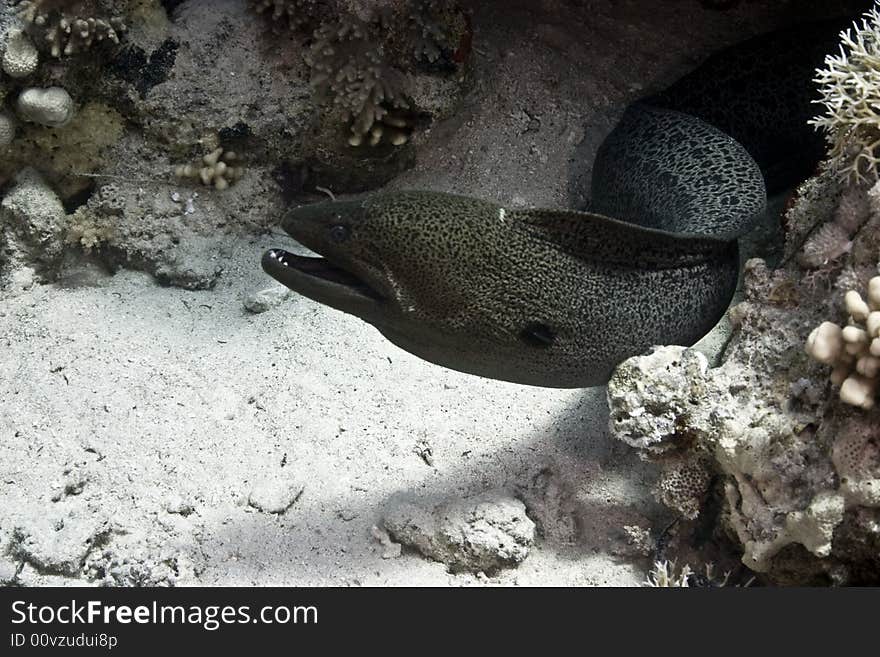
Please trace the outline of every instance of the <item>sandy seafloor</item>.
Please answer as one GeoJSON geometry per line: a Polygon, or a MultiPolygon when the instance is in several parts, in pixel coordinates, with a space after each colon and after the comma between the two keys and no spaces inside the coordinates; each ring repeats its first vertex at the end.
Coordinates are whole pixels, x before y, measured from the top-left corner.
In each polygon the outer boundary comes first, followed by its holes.
{"type": "MultiPolygon", "coordinates": [[[[215,290],[196,292],[158,286],[148,274],[122,271],[111,277],[86,264],[73,268],[60,283],[35,287],[0,298],[0,546],[28,539],[35,557],[21,558],[21,550],[0,557],[0,573],[28,585],[100,582],[88,564],[125,560],[138,564],[145,583],[228,585],[636,585],[644,580],[647,559],[627,541],[624,525],[657,530],[669,519],[651,497],[652,471],[625,446],[608,439],[605,389],[557,390],[518,386],[444,370],[397,349],[363,322],[296,296],[257,316],[243,309],[243,297],[269,284],[258,263],[262,250],[284,240],[278,236],[228,237],[231,257],[215,290]],[[521,566],[488,575],[456,574],[413,551],[388,559],[371,531],[391,497],[401,493],[437,500],[501,487],[530,498],[540,517],[538,542],[521,566]],[[247,504],[253,489],[286,484],[303,491],[284,514],[265,513],[247,504]],[[418,454],[430,446],[432,466],[418,454]],[[84,557],[86,569],[66,568],[84,557]]],[[[596,147],[625,103],[676,78],[713,50],[793,18],[789,2],[747,2],[729,12],[702,11],[696,1],[578,3],[578,30],[571,30],[572,16],[551,20],[554,2],[475,6],[475,84],[455,118],[434,128],[414,167],[390,187],[445,189],[523,205],[575,206],[584,200],[579,187],[596,147]]]]}

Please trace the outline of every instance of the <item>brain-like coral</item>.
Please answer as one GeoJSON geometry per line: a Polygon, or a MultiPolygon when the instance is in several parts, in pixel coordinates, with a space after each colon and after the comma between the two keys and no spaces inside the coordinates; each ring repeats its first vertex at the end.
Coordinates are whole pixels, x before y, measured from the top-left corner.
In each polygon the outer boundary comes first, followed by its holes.
{"type": "Polygon", "coordinates": [[[685,459],[664,464],[663,468],[656,487],[655,493],[659,501],[668,507],[677,511],[686,519],[697,519],[709,489],[713,474],[709,464],[700,459],[690,460],[685,459]]]}
{"type": "Polygon", "coordinates": [[[36,37],[37,45],[46,48],[53,57],[68,56],[88,50],[94,45],[102,42],[118,44],[120,40],[120,35],[126,28],[124,20],[115,10],[111,2],[107,7],[105,3],[93,0],[19,0],[15,6],[15,14],[28,25],[28,31],[36,37]]]}

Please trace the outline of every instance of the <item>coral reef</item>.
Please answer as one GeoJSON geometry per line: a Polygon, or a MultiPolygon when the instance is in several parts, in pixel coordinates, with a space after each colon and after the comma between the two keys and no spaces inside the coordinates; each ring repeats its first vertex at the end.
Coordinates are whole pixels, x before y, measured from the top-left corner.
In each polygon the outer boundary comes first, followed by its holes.
{"type": "MultiPolygon", "coordinates": [[[[15,7],[16,14],[28,25],[28,30],[34,34],[38,45],[47,49],[53,57],[69,56],[88,50],[95,44],[103,42],[116,44],[120,43],[120,34],[127,28],[121,16],[115,14],[103,15],[106,3],[84,0],[79,1],[61,0],[20,0],[15,7]]],[[[114,9],[111,2],[109,8],[114,9]]]]}
{"type": "Polygon", "coordinates": [[[405,26],[402,48],[410,51],[415,58],[432,64],[438,61],[444,53],[451,57],[458,46],[453,27],[456,23],[458,9],[456,5],[448,0],[411,0],[407,7],[406,3],[399,11],[403,14],[400,18],[405,26]]]}
{"type": "Polygon", "coordinates": [[[837,204],[823,204],[817,216],[816,194],[833,189],[834,170],[803,185],[787,216],[789,254],[804,248],[803,235],[826,223],[862,224],[851,236],[851,246],[817,269],[804,269],[791,257],[784,269],[771,270],[759,259],[745,263],[744,300],[729,312],[735,329],[721,365],[711,369],[704,355],[695,350],[671,345],[623,362],[608,385],[611,432],[661,467],[657,498],[684,518],[702,520],[708,498],[720,500],[722,524],[743,550],[742,563],[771,581],[789,583],[876,583],[880,554],[863,548],[878,542],[880,459],[877,409],[853,408],[840,403],[828,384],[826,365],[844,359],[847,368],[834,375],[839,384],[858,366],[858,355],[870,347],[855,325],[851,342],[843,337],[844,328],[824,326],[812,335],[810,350],[820,363],[802,351],[809,334],[825,317],[835,321],[842,314],[866,327],[875,300],[845,293],[875,278],[880,257],[880,200],[876,191],[844,190],[837,204]],[[869,205],[867,211],[852,199],[860,197],[869,205]]]}
{"type": "Polygon", "coordinates": [[[830,147],[830,162],[841,176],[856,182],[869,182],[877,180],[880,158],[875,152],[880,142],[880,71],[877,64],[880,53],[880,9],[876,6],[864,15],[860,25],[857,21],[853,27],[841,33],[841,53],[827,55],[824,69],[819,70],[816,80],[822,95],[821,102],[825,108],[825,114],[814,118],[810,123],[825,130],[830,147]]]}
{"type": "Polygon", "coordinates": [[[104,185],[90,200],[90,204],[81,206],[68,218],[65,239],[66,243],[79,245],[84,251],[89,252],[111,242],[116,234],[115,224],[123,209],[122,204],[118,202],[118,188],[114,185],[104,185]]]}
{"type": "Polygon", "coordinates": [[[449,500],[436,506],[427,507],[405,499],[394,500],[384,516],[384,527],[396,541],[415,548],[428,557],[444,563],[452,570],[466,570],[476,572],[491,572],[503,567],[516,566],[526,558],[535,539],[535,524],[526,514],[525,504],[505,491],[490,491],[473,497],[449,500]]]}
{"type": "Polygon", "coordinates": [[[78,244],[85,252],[100,249],[102,259],[113,269],[124,266],[150,272],[163,284],[192,289],[208,289],[214,286],[222,270],[220,264],[224,251],[217,246],[218,237],[210,231],[217,225],[212,221],[204,226],[205,219],[218,215],[218,209],[207,199],[182,199],[179,194],[162,190],[148,196],[135,182],[127,185],[121,182],[103,185],[67,219],[64,234],[66,244],[78,244]]]}

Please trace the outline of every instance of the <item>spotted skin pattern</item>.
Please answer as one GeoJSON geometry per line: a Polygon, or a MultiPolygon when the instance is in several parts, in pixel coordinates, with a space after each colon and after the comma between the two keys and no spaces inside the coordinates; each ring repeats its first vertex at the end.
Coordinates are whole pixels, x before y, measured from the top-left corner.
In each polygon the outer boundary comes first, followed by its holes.
{"type": "MultiPolygon", "coordinates": [[[[725,54],[713,56],[704,75],[699,69],[670,91],[631,105],[601,147],[593,170],[591,212],[509,209],[487,201],[436,192],[413,191],[376,194],[364,200],[320,203],[291,210],[282,222],[286,231],[333,266],[355,276],[369,292],[367,297],[349,294],[345,287],[312,279],[277,263],[280,251],[263,256],[266,270],[291,288],[322,303],[362,317],[398,346],[433,363],[477,375],[529,385],[571,388],[604,384],[621,361],[659,344],[691,345],[711,329],[727,309],[738,281],[738,238],[752,226],[766,204],[764,173],[778,166],[778,151],[762,145],[791,143],[791,135],[774,136],[774,126],[790,131],[771,106],[769,119],[752,107],[753,131],[771,131],[766,138],[752,134],[739,115],[738,98],[748,94],[750,75],[759,91],[771,88],[774,69],[769,37],[756,42],[763,58],[757,66],[736,46],[728,60],[749,70],[728,87],[707,82],[725,61],[725,54]],[[745,144],[729,135],[725,126],[744,136],[745,144]],[[721,104],[736,111],[712,110],[721,104]],[[711,87],[715,99],[703,96],[711,87]]],[[[779,66],[786,76],[794,73],[788,60],[779,66]]],[[[788,154],[796,160],[807,152],[795,150],[788,154]]]]}

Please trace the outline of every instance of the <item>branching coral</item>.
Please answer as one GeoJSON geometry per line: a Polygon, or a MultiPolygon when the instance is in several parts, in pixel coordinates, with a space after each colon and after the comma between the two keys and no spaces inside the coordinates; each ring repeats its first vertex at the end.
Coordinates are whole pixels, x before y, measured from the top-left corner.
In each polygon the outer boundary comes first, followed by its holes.
{"type": "Polygon", "coordinates": [[[62,0],[20,0],[17,4],[15,10],[16,15],[29,25],[28,30],[38,36],[38,42],[45,45],[53,57],[69,56],[87,50],[97,43],[106,42],[118,44],[120,39],[119,35],[126,29],[123,19],[118,15],[103,17],[95,2],[62,0]]]}
{"type": "Polygon", "coordinates": [[[730,573],[725,573],[719,579],[714,571],[714,566],[710,563],[705,565],[705,575],[698,575],[685,563],[678,572],[674,562],[664,561],[656,561],[652,569],[648,574],[644,586],[665,588],[701,586],[708,587],[721,587],[726,586],[729,579],[730,573]]]}
{"type": "Polygon", "coordinates": [[[382,45],[371,35],[371,25],[353,16],[346,16],[337,24],[327,24],[315,31],[315,42],[305,57],[312,70],[312,84],[320,97],[330,102],[343,113],[349,123],[351,132],[349,142],[353,147],[368,143],[374,146],[384,142],[399,146],[407,141],[411,130],[406,117],[410,105],[404,94],[405,80],[401,72],[387,63],[382,45]]]}
{"type": "Polygon", "coordinates": [[[806,345],[806,352],[819,362],[833,367],[831,378],[833,383],[840,386],[840,399],[845,403],[867,409],[873,408],[880,378],[880,276],[875,276],[868,283],[867,302],[856,289],[848,291],[845,297],[846,309],[849,315],[849,323],[845,328],[829,321],[824,322],[810,333],[806,345]]]}
{"type": "Polygon", "coordinates": [[[829,143],[831,160],[843,177],[858,181],[876,180],[880,174],[877,167],[880,162],[880,153],[876,152],[880,145],[880,10],[876,5],[861,21],[841,33],[841,54],[826,56],[824,69],[818,70],[815,80],[823,96],[818,102],[825,106],[825,114],[812,119],[811,124],[824,129],[829,143]]]}
{"type": "Polygon", "coordinates": [[[203,156],[201,164],[194,164],[180,165],[175,168],[175,175],[180,178],[189,178],[198,179],[205,185],[212,186],[221,191],[227,189],[229,185],[241,177],[243,170],[235,153],[230,151],[224,151],[223,147],[218,147],[210,153],[203,156]]]}

